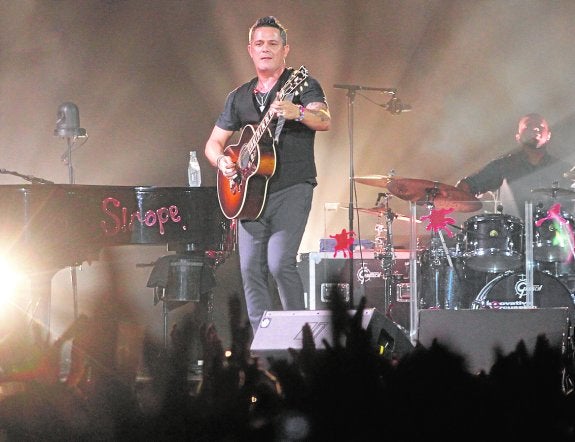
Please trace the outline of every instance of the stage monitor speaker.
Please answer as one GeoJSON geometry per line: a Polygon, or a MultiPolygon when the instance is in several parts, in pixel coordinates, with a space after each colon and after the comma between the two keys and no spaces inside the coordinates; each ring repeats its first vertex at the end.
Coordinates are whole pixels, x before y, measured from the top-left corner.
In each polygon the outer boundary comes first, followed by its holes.
{"type": "Polygon", "coordinates": [[[484,370],[487,374],[495,362],[496,349],[501,350],[504,356],[515,350],[518,343],[523,340],[529,352],[532,353],[538,336],[544,334],[552,346],[561,345],[564,333],[568,332],[568,307],[559,307],[557,308],[522,309],[512,309],[444,310],[436,309],[419,311],[418,342],[425,347],[429,347],[435,339],[453,351],[465,357],[468,369],[474,374],[484,370]]]}
{"type": "MultiPolygon", "coordinates": [[[[301,310],[297,311],[265,311],[253,339],[251,347],[252,354],[264,360],[269,358],[290,360],[288,349],[301,350],[303,342],[302,328],[307,322],[311,329],[315,345],[317,350],[325,350],[324,340],[329,345],[333,345],[331,318],[332,313],[328,310],[301,310]]],[[[373,347],[387,358],[398,358],[411,351],[413,347],[405,330],[373,308],[363,310],[362,328],[370,331],[373,347]]],[[[348,314],[354,315],[356,310],[348,310],[348,314]]]]}

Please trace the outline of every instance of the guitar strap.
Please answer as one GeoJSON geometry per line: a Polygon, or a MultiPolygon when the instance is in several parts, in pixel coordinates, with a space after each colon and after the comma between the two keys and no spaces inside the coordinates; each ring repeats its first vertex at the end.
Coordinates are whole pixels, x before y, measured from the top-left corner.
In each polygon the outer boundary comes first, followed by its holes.
{"type": "MultiPolygon", "coordinates": [[[[285,118],[282,116],[277,119],[276,126],[273,139],[275,144],[277,143],[282,130],[285,123],[285,118]]],[[[293,67],[288,67],[282,74],[278,83],[278,90],[283,87],[290,75],[293,73],[294,69],[293,67]]],[[[287,101],[293,101],[293,93],[285,95],[284,100],[287,101]]]]}
{"type": "MultiPolygon", "coordinates": [[[[283,127],[285,123],[285,118],[282,116],[280,116],[277,121],[274,136],[274,142],[278,144],[280,134],[283,127]]],[[[290,93],[285,96],[284,100],[287,101],[292,101],[293,99],[293,93],[290,93]]]]}

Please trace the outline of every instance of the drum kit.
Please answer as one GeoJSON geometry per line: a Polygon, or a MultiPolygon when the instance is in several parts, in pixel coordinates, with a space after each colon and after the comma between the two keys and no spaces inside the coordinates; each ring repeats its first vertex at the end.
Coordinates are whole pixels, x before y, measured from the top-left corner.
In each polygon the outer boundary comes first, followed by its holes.
{"type": "MultiPolygon", "coordinates": [[[[460,226],[447,224],[460,232],[455,237],[455,244],[448,247],[441,230],[431,229],[429,248],[417,249],[418,308],[453,309],[514,309],[526,307],[525,236],[524,222],[519,218],[498,212],[478,214],[470,217],[460,226]]],[[[394,255],[392,223],[395,219],[410,220],[408,216],[395,214],[389,207],[389,199],[393,196],[428,208],[430,214],[436,209],[445,209],[445,213],[468,213],[482,210],[483,202],[476,197],[456,187],[434,181],[381,175],[354,177],[355,182],[386,189],[389,193],[381,193],[375,207],[356,210],[375,215],[382,221],[376,224],[375,257],[381,261],[385,286],[385,298],[386,314],[396,321],[393,314],[396,300],[405,302],[404,287],[407,276],[394,273],[394,255]]],[[[572,215],[562,211],[550,217],[551,209],[538,204],[533,212],[533,307],[568,307],[572,315],[575,309],[572,282],[575,278],[574,242],[575,221],[572,215]]],[[[560,197],[575,201],[575,190],[554,187],[535,189],[531,193],[544,195],[554,200],[560,197]]],[[[421,222],[423,218],[432,219],[426,215],[415,222],[421,222]]]]}

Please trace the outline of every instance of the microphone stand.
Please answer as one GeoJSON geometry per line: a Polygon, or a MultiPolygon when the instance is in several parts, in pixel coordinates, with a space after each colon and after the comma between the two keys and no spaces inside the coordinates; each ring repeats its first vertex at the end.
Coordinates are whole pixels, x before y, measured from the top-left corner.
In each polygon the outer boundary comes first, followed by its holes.
{"type": "Polygon", "coordinates": [[[9,174],[22,178],[27,181],[28,181],[33,184],[54,184],[54,182],[41,178],[36,177],[31,175],[27,175],[21,174],[15,171],[5,170],[7,169],[1,168],[0,169],[0,174],[9,174]]]}
{"type": "MultiPolygon", "coordinates": [[[[352,232],[354,228],[354,154],[353,156],[354,148],[354,101],[356,93],[356,89],[349,88],[347,93],[348,101],[348,127],[349,149],[349,192],[348,215],[348,231],[352,232]]],[[[349,308],[353,309],[355,305],[354,300],[354,254],[353,252],[354,246],[352,241],[350,248],[349,282],[349,308]]]]}
{"type": "MultiPolygon", "coordinates": [[[[378,88],[355,85],[341,84],[334,84],[334,88],[343,89],[348,90],[347,94],[348,102],[347,106],[348,110],[348,127],[349,149],[349,192],[348,215],[348,230],[352,233],[354,226],[354,102],[357,90],[362,90],[377,91],[394,95],[398,92],[393,88],[378,88]]],[[[349,283],[349,301],[350,309],[354,309],[354,265],[353,242],[350,247],[349,283]]],[[[361,240],[360,242],[360,251],[361,249],[361,240]]]]}
{"type": "MultiPolygon", "coordinates": [[[[87,138],[86,130],[80,127],[79,111],[77,105],[71,102],[65,102],[60,105],[58,109],[56,128],[53,134],[66,139],[67,149],[65,153],[61,156],[61,160],[68,166],[69,184],[71,185],[75,184],[74,172],[72,160],[72,153],[75,142],[79,137],[87,138]]],[[[70,265],[71,280],[72,284],[73,298],[74,319],[78,320],[78,305],[77,266],[75,262],[70,265]]]]}
{"type": "Polygon", "coordinates": [[[72,150],[74,143],[73,138],[68,136],[66,138],[67,146],[67,150],[64,155],[63,158],[64,162],[68,165],[69,184],[75,184],[74,170],[72,162],[72,150]]]}
{"type": "MultiPolygon", "coordinates": [[[[69,184],[74,186],[75,182],[74,169],[72,159],[72,152],[77,136],[70,136],[69,134],[65,134],[67,145],[67,149],[61,157],[62,161],[66,163],[68,168],[69,184]]],[[[78,293],[77,270],[77,265],[70,265],[70,271],[73,299],[73,305],[74,319],[77,320],[79,316],[78,307],[78,293]]],[[[85,136],[85,129],[76,129],[75,132],[78,132],[79,136],[85,136]]]]}
{"type": "MultiPolygon", "coordinates": [[[[78,293],[77,270],[77,266],[73,264],[70,267],[70,274],[72,287],[73,305],[74,320],[77,320],[79,316],[78,307],[78,293]]],[[[68,167],[69,184],[71,185],[75,184],[75,180],[74,171],[72,160],[72,149],[74,144],[74,140],[71,136],[66,136],[67,148],[65,159],[65,161],[68,167]]]]}

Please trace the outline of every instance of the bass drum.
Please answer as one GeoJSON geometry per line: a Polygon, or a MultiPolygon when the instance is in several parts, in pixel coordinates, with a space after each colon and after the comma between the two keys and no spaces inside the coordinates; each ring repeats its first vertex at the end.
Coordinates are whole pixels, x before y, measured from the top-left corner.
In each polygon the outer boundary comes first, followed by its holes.
{"type": "MultiPolygon", "coordinates": [[[[509,271],[499,275],[487,283],[472,303],[472,309],[517,309],[526,308],[526,274],[515,271],[509,271]]],[[[575,305],[573,296],[565,284],[555,277],[544,272],[534,270],[533,281],[533,303],[536,308],[568,307],[571,319],[575,310],[575,305]]]]}

